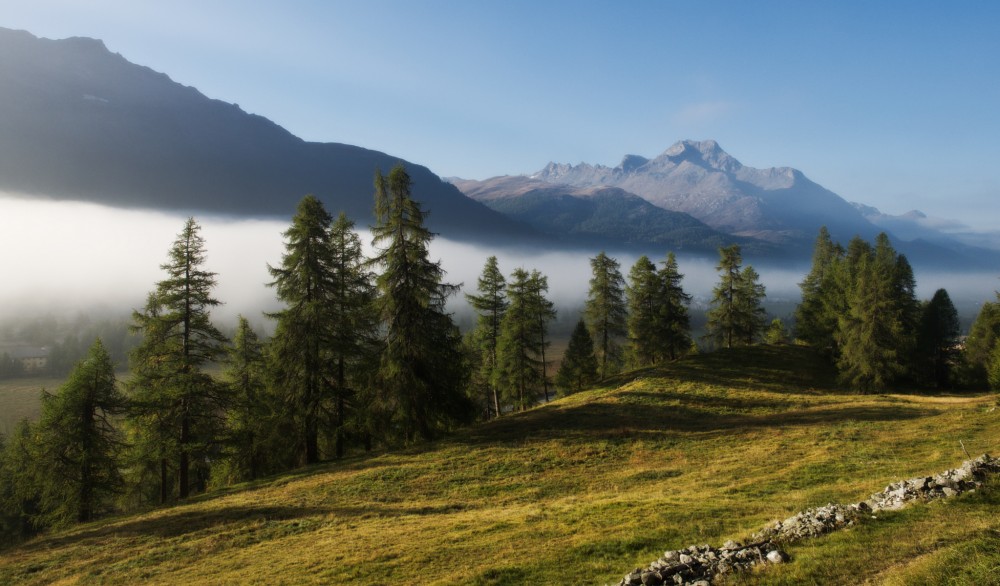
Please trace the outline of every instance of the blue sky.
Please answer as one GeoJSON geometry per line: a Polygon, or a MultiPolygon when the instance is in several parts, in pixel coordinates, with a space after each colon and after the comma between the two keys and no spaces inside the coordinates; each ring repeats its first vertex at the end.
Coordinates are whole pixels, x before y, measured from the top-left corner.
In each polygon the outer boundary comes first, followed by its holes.
{"type": "Polygon", "coordinates": [[[1000,2],[624,2],[434,1],[281,2],[93,0],[0,0],[0,26],[24,29],[43,37],[87,36],[101,38],[111,50],[215,97],[269,118],[307,140],[349,143],[383,151],[426,165],[440,175],[474,178],[533,172],[550,161],[616,164],[626,152],[654,157],[680,138],[712,139],[745,164],[757,167],[792,166],[849,200],[865,202],[893,214],[917,208],[935,216],[958,219],[979,229],[996,229],[1000,169],[1000,2]]]}

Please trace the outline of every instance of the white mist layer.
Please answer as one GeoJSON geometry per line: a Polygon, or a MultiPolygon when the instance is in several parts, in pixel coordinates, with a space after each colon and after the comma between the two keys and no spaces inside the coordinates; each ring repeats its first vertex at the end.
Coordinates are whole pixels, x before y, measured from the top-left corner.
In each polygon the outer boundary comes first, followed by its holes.
{"type": "MultiPolygon", "coordinates": [[[[164,275],[160,267],[186,218],[175,214],[122,210],[90,204],[0,197],[0,246],[4,279],[0,283],[0,318],[38,314],[69,315],[77,312],[98,310],[121,315],[142,306],[146,295],[164,275]]],[[[289,222],[204,217],[197,217],[206,246],[206,269],[218,273],[214,296],[224,304],[212,312],[218,322],[234,322],[236,314],[244,314],[255,323],[267,322],[260,313],[278,308],[266,266],[280,264],[284,249],[282,234],[289,222]]],[[[441,260],[449,283],[464,283],[462,292],[474,292],[487,256],[496,255],[502,272],[508,276],[515,268],[538,269],[549,278],[550,296],[561,313],[578,311],[586,297],[590,275],[589,258],[597,253],[495,249],[438,238],[431,245],[431,260],[441,260]]],[[[996,275],[983,273],[931,274],[917,272],[918,292],[921,299],[929,299],[937,288],[946,287],[960,310],[970,311],[992,296],[997,283],[996,275]]],[[[797,302],[799,285],[808,267],[791,268],[755,265],[771,301],[797,302]]],[[[714,259],[679,257],[680,271],[685,275],[683,286],[704,306],[718,277],[714,259]]],[[[607,252],[619,261],[625,277],[638,255],[607,252]]],[[[463,295],[459,294],[450,305],[458,314],[467,311],[463,295]]],[[[369,233],[360,231],[367,255],[372,253],[369,233]]],[[[659,264],[666,251],[650,259],[659,264]]]]}

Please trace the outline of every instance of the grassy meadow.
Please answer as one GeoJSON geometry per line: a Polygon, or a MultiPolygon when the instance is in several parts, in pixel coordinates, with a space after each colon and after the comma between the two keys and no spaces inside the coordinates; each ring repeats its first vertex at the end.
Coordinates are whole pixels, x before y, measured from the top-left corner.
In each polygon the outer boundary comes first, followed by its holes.
{"type": "Polygon", "coordinates": [[[43,377],[21,377],[0,381],[0,433],[9,434],[20,420],[26,418],[35,422],[40,417],[40,396],[42,388],[54,393],[63,383],[65,378],[43,377]]]}
{"type": "MultiPolygon", "coordinates": [[[[360,456],[203,495],[172,507],[96,522],[45,535],[0,554],[0,583],[35,584],[337,584],[356,580],[372,584],[601,584],[617,582],[625,572],[658,558],[665,549],[744,538],[769,522],[826,502],[856,502],[895,480],[942,471],[965,460],[960,439],[971,454],[1000,453],[1000,412],[995,395],[857,395],[837,390],[832,370],[807,348],[763,346],[689,357],[661,368],[629,372],[592,389],[525,412],[463,430],[439,441],[403,450],[360,456]]],[[[991,584],[1000,573],[1000,482],[988,490],[883,515],[844,531],[789,546],[792,562],[732,579],[736,584],[945,584],[991,584]]]]}

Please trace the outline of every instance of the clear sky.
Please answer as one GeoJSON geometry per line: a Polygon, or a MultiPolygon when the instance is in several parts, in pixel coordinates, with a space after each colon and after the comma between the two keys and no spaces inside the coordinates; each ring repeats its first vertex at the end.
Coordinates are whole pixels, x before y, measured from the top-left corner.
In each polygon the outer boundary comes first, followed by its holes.
{"type": "Polygon", "coordinates": [[[715,139],[735,158],[754,167],[791,166],[850,201],[860,201],[897,215],[915,208],[934,216],[958,219],[979,229],[997,229],[1000,185],[1000,2],[822,2],[564,1],[389,0],[264,2],[217,0],[0,0],[0,26],[23,29],[47,38],[94,36],[129,60],[166,73],[177,81],[271,119],[306,140],[348,143],[384,151],[427,166],[440,175],[476,178],[534,172],[550,161],[616,164],[625,153],[655,156],[679,139],[715,139]]]}

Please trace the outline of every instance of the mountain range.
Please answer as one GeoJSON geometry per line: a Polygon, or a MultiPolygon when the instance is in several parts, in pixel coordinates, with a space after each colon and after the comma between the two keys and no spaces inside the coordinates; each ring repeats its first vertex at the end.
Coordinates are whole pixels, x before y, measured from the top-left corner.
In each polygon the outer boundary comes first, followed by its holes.
{"type": "Polygon", "coordinates": [[[717,246],[737,241],[750,255],[807,260],[819,226],[826,225],[835,239],[845,242],[857,234],[869,240],[882,230],[894,232],[896,245],[916,263],[1000,267],[1000,253],[959,240],[914,217],[906,225],[866,206],[853,205],[789,167],[757,169],[743,165],[713,141],[679,141],[655,158],[627,154],[617,166],[551,163],[532,175],[498,177],[484,181],[441,179],[426,167],[385,153],[345,144],[306,142],[269,120],[203,94],[109,51],[101,41],[87,38],[43,39],[26,32],[0,28],[0,192],[50,199],[88,201],[112,206],[222,215],[288,218],[304,194],[317,195],[333,214],[343,210],[363,228],[372,222],[373,173],[403,163],[413,179],[414,194],[430,212],[427,225],[448,238],[473,242],[551,247],[621,248],[661,255],[666,249],[714,255],[717,246]]]}
{"type": "Polygon", "coordinates": [[[888,231],[896,247],[918,264],[965,268],[1000,268],[1000,254],[970,237],[961,238],[940,230],[918,210],[902,216],[888,216],[869,206],[851,203],[807,178],[801,171],[788,167],[757,169],[743,165],[712,140],[682,140],[653,159],[626,154],[619,165],[613,167],[583,163],[575,165],[551,162],[538,172],[529,175],[497,177],[483,181],[449,179],[466,194],[507,215],[530,222],[536,230],[567,239],[578,239],[584,234],[631,244],[657,244],[650,235],[659,233],[661,242],[674,244],[679,238],[695,249],[707,247],[722,233],[724,240],[741,243],[748,252],[775,258],[808,258],[820,226],[826,226],[835,240],[845,244],[856,235],[871,241],[879,232],[888,231]],[[569,225],[567,208],[578,211],[599,194],[601,208],[589,203],[590,215],[575,225],[569,225]],[[643,208],[636,198],[670,215],[643,208]],[[640,214],[646,222],[631,219],[640,214]],[[635,227],[630,230],[620,227],[627,224],[635,227]]]}
{"type": "Polygon", "coordinates": [[[453,238],[498,241],[533,238],[532,230],[470,199],[424,167],[384,153],[347,144],[305,142],[264,117],[246,113],[236,105],[210,99],[193,88],[176,83],[166,75],[132,63],[107,49],[101,41],[87,38],[52,40],[35,37],[27,32],[0,28],[0,191],[47,198],[86,201],[121,207],[248,216],[291,217],[299,199],[310,192],[320,198],[333,214],[343,210],[363,228],[373,222],[373,175],[378,167],[385,173],[396,163],[404,163],[413,180],[414,194],[430,212],[428,226],[453,238]]]}

